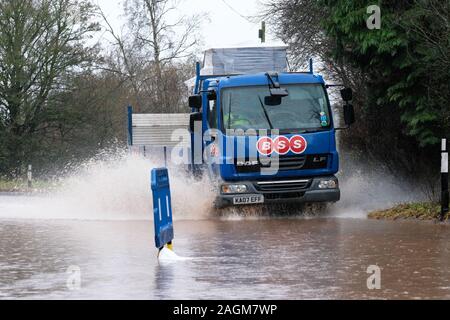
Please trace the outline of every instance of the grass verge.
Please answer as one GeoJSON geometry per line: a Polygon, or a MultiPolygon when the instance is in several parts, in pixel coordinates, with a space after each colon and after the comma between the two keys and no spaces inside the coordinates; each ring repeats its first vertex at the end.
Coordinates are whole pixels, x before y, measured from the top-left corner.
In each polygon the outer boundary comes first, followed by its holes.
{"type": "MultiPolygon", "coordinates": [[[[407,204],[400,204],[390,209],[370,212],[368,216],[371,219],[375,219],[382,220],[380,219],[391,220],[435,220],[440,218],[440,214],[441,210],[440,204],[436,203],[411,203],[407,204]]],[[[450,214],[445,217],[446,222],[450,220],[450,214]]]]}
{"type": "Polygon", "coordinates": [[[50,190],[55,187],[55,183],[50,181],[40,180],[33,180],[31,189],[28,186],[28,182],[25,180],[12,180],[0,179],[0,192],[21,192],[19,193],[28,192],[39,192],[46,191],[50,190]]]}

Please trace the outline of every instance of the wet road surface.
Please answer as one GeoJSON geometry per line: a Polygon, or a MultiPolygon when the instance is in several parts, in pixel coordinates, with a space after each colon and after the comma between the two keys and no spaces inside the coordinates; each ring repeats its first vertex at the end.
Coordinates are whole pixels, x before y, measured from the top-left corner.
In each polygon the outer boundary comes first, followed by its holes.
{"type": "Polygon", "coordinates": [[[450,299],[450,226],[430,223],[373,221],[362,219],[337,218],[289,219],[214,219],[202,221],[176,221],[175,226],[175,252],[191,260],[158,264],[153,238],[153,226],[151,221],[92,221],[29,219],[16,220],[8,218],[0,218],[0,299],[264,299],[424,299],[429,298],[450,299]],[[381,290],[369,290],[367,286],[367,268],[372,265],[381,267],[381,290]],[[80,286],[71,286],[74,282],[68,270],[75,270],[80,286]]]}

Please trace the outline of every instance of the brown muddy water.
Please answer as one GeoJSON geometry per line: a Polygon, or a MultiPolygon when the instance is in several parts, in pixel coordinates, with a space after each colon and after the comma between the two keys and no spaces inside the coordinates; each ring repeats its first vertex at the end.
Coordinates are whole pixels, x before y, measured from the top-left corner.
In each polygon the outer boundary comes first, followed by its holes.
{"type": "Polygon", "coordinates": [[[189,260],[158,263],[153,238],[153,223],[149,220],[56,219],[52,216],[22,216],[31,200],[27,197],[0,196],[0,299],[277,299],[450,299],[450,226],[431,223],[372,221],[361,217],[355,218],[350,215],[326,215],[319,218],[259,218],[245,219],[240,216],[175,221],[175,252],[189,260]],[[369,290],[367,284],[369,266],[378,266],[381,270],[381,289],[369,290]],[[18,219],[6,212],[18,214],[18,219]]]}

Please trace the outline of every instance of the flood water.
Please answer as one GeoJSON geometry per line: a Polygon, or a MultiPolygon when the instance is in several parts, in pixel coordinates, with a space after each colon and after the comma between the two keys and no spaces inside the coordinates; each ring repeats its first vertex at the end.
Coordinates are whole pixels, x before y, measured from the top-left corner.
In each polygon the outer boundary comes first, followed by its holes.
{"type": "MultiPolygon", "coordinates": [[[[153,237],[153,224],[150,220],[97,221],[93,220],[17,219],[2,216],[0,212],[0,299],[261,299],[355,299],[359,298],[390,299],[450,299],[450,226],[430,223],[373,221],[362,218],[323,217],[319,218],[210,218],[206,220],[175,221],[175,247],[176,254],[191,259],[183,261],[158,263],[153,237]],[[369,290],[367,286],[368,267],[373,265],[381,267],[381,290],[369,290]],[[70,276],[68,270],[75,270],[81,281],[79,288],[66,285],[70,276]]],[[[7,198],[0,196],[0,211],[12,208],[1,204],[14,202],[18,206],[25,205],[27,197],[7,198]]]]}

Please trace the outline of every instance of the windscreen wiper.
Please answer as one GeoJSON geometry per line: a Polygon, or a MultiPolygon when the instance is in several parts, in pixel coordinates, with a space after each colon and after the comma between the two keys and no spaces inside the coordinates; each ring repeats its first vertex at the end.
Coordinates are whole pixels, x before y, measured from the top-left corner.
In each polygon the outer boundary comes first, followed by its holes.
{"type": "Polygon", "coordinates": [[[263,110],[265,116],[267,120],[271,130],[274,129],[274,128],[270,120],[269,116],[265,107],[264,104],[258,94],[258,98],[261,106],[263,110]]]}

